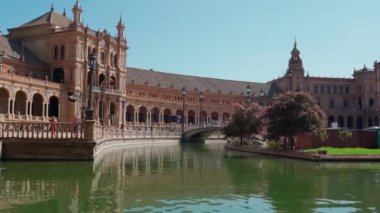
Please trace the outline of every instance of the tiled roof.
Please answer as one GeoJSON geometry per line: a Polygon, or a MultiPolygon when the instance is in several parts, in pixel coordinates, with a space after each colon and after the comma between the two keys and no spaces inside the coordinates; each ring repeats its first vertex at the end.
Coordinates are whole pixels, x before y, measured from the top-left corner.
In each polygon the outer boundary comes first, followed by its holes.
{"type": "Polygon", "coordinates": [[[45,64],[41,61],[26,48],[24,47],[22,51],[22,46],[21,42],[17,41],[12,41],[7,38],[7,37],[0,35],[0,51],[4,51],[5,55],[3,57],[15,60],[20,60],[23,53],[24,59],[24,61],[29,64],[38,65],[43,65],[45,64]]]}
{"type": "Polygon", "coordinates": [[[159,86],[165,88],[174,88],[181,89],[184,85],[188,91],[195,90],[202,91],[206,91],[216,93],[220,92],[226,94],[243,95],[245,94],[246,86],[249,85],[252,91],[257,97],[262,89],[266,95],[269,90],[271,84],[262,83],[250,82],[227,80],[211,78],[191,76],[176,74],[155,71],[128,67],[127,70],[127,83],[142,84],[142,85],[159,86]]]}
{"type": "Polygon", "coordinates": [[[18,27],[19,28],[27,27],[31,26],[35,26],[39,25],[46,24],[56,25],[62,27],[68,27],[70,24],[70,19],[60,14],[54,12],[54,11],[50,11],[18,27]]]}

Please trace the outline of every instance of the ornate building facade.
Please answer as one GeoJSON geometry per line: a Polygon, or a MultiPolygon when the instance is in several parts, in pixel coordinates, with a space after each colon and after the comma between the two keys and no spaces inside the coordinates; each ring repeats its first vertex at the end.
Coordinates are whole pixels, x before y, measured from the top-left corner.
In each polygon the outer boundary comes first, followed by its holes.
{"type": "Polygon", "coordinates": [[[227,121],[233,113],[236,106],[248,101],[267,102],[276,94],[293,90],[310,92],[326,111],[330,123],[337,122],[342,127],[357,128],[378,125],[379,87],[380,64],[376,62],[373,69],[364,68],[354,72],[352,79],[311,77],[305,74],[300,53],[295,44],[289,62],[289,68],[284,76],[267,83],[244,82],[182,75],[127,67],[127,56],[128,44],[124,35],[125,27],[121,19],[116,23],[117,35],[113,36],[106,31],[93,30],[82,23],[81,19],[83,11],[77,0],[72,9],[72,20],[67,16],[65,10],[62,14],[55,12],[53,7],[46,13],[18,27],[8,29],[8,35],[0,35],[0,119],[11,121],[47,121],[53,116],[62,121],[70,122],[75,115],[84,115],[89,95],[89,73],[88,58],[90,54],[95,54],[97,60],[93,83],[93,99],[92,103],[96,120],[108,126],[119,127],[125,124],[134,125],[160,125],[168,123],[179,122],[183,117],[186,124],[195,124],[227,121]]]}

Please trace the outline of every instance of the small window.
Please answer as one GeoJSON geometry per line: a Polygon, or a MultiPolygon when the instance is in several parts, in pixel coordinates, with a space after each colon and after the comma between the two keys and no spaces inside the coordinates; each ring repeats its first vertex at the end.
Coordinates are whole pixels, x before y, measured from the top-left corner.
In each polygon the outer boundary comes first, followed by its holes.
{"type": "Polygon", "coordinates": [[[58,46],[55,46],[54,49],[54,60],[58,60],[58,46]]]}
{"type": "Polygon", "coordinates": [[[65,59],[65,46],[63,45],[61,45],[61,52],[60,59],[63,60],[65,59]]]}
{"type": "Polygon", "coordinates": [[[327,86],[327,93],[330,94],[331,92],[331,86],[327,86]]]}

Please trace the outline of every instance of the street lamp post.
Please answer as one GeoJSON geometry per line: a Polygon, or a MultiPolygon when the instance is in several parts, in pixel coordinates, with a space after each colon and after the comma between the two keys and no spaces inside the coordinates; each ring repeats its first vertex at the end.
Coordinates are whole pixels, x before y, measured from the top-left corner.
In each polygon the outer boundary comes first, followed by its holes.
{"type": "Polygon", "coordinates": [[[247,97],[247,101],[249,107],[250,104],[250,99],[251,89],[249,85],[247,85],[246,89],[247,97]]]}
{"type": "Polygon", "coordinates": [[[200,119],[199,117],[200,121],[200,124],[202,127],[203,123],[203,118],[202,116],[203,108],[204,94],[202,90],[199,97],[200,107],[200,117],[199,115],[200,119]]]}
{"type": "Polygon", "coordinates": [[[89,87],[88,102],[86,112],[86,120],[94,120],[93,110],[92,106],[93,90],[93,76],[96,64],[96,57],[94,53],[92,53],[89,57],[89,69],[90,69],[88,77],[89,77],[89,87]]]}
{"type": "Polygon", "coordinates": [[[104,98],[105,88],[103,82],[100,86],[101,98],[100,113],[100,121],[101,125],[104,125],[104,98]]]}
{"type": "Polygon", "coordinates": [[[184,133],[185,116],[185,106],[186,92],[186,88],[184,87],[183,86],[182,91],[183,104],[182,111],[182,119],[181,128],[181,132],[184,133]]]}
{"type": "Polygon", "coordinates": [[[262,89],[261,89],[259,94],[260,96],[260,104],[263,105],[264,105],[263,100],[262,100],[265,94],[264,93],[262,89]]]}
{"type": "Polygon", "coordinates": [[[288,74],[289,78],[289,90],[292,91],[292,73],[290,70],[288,74]]]}

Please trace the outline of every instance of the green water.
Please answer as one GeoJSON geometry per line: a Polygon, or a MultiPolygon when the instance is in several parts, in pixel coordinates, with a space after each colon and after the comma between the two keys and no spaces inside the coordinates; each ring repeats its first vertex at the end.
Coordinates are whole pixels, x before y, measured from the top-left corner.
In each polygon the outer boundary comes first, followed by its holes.
{"type": "Polygon", "coordinates": [[[0,162],[0,212],[233,212],[380,212],[380,163],[317,163],[275,158],[225,151],[223,144],[207,144],[205,145],[164,145],[132,147],[106,151],[93,162],[0,162]]]}

